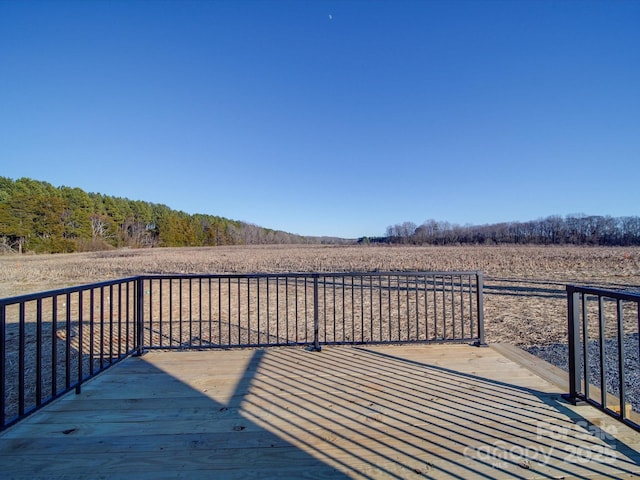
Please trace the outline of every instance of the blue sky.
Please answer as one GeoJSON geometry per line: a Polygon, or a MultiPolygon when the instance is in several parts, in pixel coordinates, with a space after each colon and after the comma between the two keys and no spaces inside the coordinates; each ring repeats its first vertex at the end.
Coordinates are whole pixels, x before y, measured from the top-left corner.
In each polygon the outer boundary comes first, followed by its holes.
{"type": "Polygon", "coordinates": [[[481,224],[580,213],[620,216],[640,214],[640,1],[624,1],[237,1],[0,1],[0,175],[12,178],[29,177],[85,190],[162,204],[191,213],[210,213],[298,234],[352,237],[383,234],[390,224],[433,219],[462,224],[481,224]]]}

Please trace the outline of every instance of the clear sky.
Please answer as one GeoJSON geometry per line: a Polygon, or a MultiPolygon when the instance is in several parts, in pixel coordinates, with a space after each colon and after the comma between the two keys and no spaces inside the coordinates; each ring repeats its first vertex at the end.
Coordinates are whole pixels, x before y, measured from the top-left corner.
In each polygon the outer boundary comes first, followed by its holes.
{"type": "Polygon", "coordinates": [[[419,224],[430,218],[464,225],[531,220],[555,214],[640,215],[640,1],[523,1],[312,1],[14,1],[0,0],[0,175],[14,179],[26,177],[100,193],[163,204],[184,212],[213,214],[298,234],[350,237],[384,234],[387,226],[408,220],[419,224]]]}

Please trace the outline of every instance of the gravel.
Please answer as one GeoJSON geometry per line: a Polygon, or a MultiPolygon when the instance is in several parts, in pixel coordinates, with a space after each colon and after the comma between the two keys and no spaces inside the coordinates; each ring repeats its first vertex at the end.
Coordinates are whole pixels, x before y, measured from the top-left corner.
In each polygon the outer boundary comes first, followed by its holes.
{"type": "MultiPolygon", "coordinates": [[[[639,341],[638,333],[625,335],[624,340],[623,356],[625,385],[625,399],[632,407],[634,411],[640,412],[640,380],[639,341]]],[[[608,393],[619,397],[619,372],[618,347],[616,339],[605,339],[605,378],[608,393]]],[[[568,345],[557,343],[552,345],[542,346],[533,346],[525,347],[524,350],[568,372],[568,345]]],[[[587,354],[589,358],[588,369],[589,383],[599,388],[601,387],[600,376],[600,341],[595,340],[588,342],[588,350],[587,354]]],[[[580,354],[581,364],[583,366],[582,354],[580,354]]]]}

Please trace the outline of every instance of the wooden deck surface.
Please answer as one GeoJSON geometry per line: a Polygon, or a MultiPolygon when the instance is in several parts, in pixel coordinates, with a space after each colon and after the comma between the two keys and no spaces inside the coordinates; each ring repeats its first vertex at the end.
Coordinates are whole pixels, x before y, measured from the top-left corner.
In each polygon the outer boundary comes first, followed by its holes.
{"type": "Polygon", "coordinates": [[[332,347],[317,353],[295,348],[194,352],[151,352],[142,357],[128,359],[87,383],[79,396],[72,393],[0,434],[0,477],[4,479],[185,478],[229,479],[304,478],[486,479],[633,478],[640,475],[640,435],[589,406],[573,406],[560,399],[567,386],[553,384],[564,375],[551,368],[542,377],[532,372],[543,364],[508,346],[478,348],[465,345],[424,346],[332,347]]]}

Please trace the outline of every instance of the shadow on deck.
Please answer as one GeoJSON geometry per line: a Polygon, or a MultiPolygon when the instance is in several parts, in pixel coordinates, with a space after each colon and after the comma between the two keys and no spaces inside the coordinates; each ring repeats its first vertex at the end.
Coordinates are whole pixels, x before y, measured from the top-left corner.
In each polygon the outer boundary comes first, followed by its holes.
{"type": "Polygon", "coordinates": [[[0,462],[4,478],[261,478],[449,478],[456,479],[601,478],[620,479],[640,475],[640,434],[589,406],[573,406],[560,399],[565,389],[504,355],[500,348],[474,348],[466,345],[332,347],[316,353],[296,348],[194,352],[154,352],[124,361],[87,383],[80,395],[69,394],[0,434],[0,462]]]}

